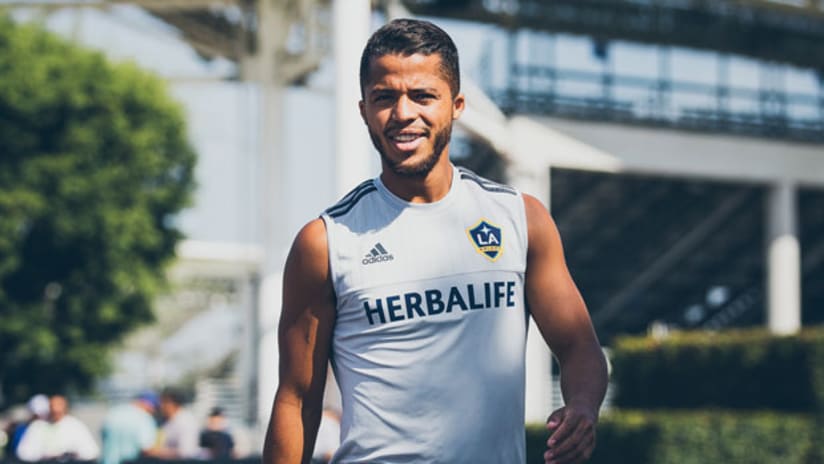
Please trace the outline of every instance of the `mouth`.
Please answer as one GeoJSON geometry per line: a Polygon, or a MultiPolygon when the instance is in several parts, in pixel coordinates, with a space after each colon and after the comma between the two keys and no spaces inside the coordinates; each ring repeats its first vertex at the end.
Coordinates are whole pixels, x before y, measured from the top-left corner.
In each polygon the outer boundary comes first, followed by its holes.
{"type": "Polygon", "coordinates": [[[427,133],[423,131],[402,131],[400,132],[387,134],[387,139],[395,149],[401,152],[410,152],[416,150],[426,139],[427,133]]]}

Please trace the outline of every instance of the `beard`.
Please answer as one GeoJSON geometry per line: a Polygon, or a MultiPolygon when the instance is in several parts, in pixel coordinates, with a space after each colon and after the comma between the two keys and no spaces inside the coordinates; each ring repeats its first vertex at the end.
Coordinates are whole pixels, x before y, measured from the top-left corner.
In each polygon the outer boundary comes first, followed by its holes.
{"type": "Polygon", "coordinates": [[[386,151],[382,144],[381,139],[370,129],[368,130],[370,138],[375,148],[379,153],[386,166],[395,174],[401,177],[416,178],[423,178],[433,169],[441,157],[451,137],[451,125],[449,125],[435,134],[433,148],[433,152],[424,159],[416,164],[411,166],[401,166],[402,161],[397,161],[392,159],[386,155],[386,151]]]}

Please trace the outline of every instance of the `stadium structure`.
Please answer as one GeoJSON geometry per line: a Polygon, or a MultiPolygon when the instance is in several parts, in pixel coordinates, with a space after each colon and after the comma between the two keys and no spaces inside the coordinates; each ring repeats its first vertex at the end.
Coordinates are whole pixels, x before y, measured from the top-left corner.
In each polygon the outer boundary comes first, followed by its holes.
{"type": "MultiPolygon", "coordinates": [[[[358,94],[357,67],[360,51],[374,25],[388,18],[411,15],[483,25],[492,37],[464,88],[468,102],[455,150],[458,162],[540,197],[550,208],[564,238],[568,264],[583,293],[602,341],[608,344],[617,335],[656,328],[719,329],[762,325],[781,335],[824,320],[824,47],[824,3],[820,0],[648,0],[270,0],[172,0],[50,1],[2,2],[9,7],[116,9],[121,4],[136,5],[174,28],[205,59],[225,58],[238,66],[231,80],[255,85],[260,176],[259,243],[244,244],[189,240],[180,247],[179,275],[207,275],[234,281],[247,293],[241,389],[255,399],[244,406],[248,421],[265,421],[276,381],[275,337],[281,268],[291,237],[310,212],[316,213],[375,171],[374,155],[355,111],[358,94]],[[308,157],[284,149],[284,128],[296,116],[283,110],[293,89],[311,87],[313,73],[324,66],[332,70],[334,92],[317,97],[328,101],[334,127],[326,150],[308,157]],[[566,66],[561,56],[563,41],[570,36],[585,40],[598,65],[582,69],[566,66]],[[655,65],[642,74],[624,65],[616,50],[629,43],[641,47],[655,65]],[[712,66],[683,70],[674,63],[674,51],[684,49],[712,55],[712,66]],[[740,79],[747,67],[754,79],[740,79]]],[[[528,349],[527,420],[543,420],[552,403],[550,356],[534,331],[528,349]]]]}

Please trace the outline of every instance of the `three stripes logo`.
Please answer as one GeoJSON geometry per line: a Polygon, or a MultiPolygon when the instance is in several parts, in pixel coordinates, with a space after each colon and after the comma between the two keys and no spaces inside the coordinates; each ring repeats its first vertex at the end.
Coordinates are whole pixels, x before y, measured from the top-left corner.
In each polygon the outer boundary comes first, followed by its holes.
{"type": "Polygon", "coordinates": [[[382,244],[378,242],[374,246],[365,256],[362,260],[362,265],[367,265],[382,262],[390,261],[394,260],[394,256],[387,251],[382,245],[382,244]]]}

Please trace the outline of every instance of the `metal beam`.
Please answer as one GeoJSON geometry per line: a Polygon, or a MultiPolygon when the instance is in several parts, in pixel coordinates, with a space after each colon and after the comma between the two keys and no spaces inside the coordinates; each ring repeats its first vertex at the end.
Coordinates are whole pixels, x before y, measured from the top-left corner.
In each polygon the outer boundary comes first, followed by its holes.
{"type": "Polygon", "coordinates": [[[729,214],[742,205],[748,199],[749,191],[743,190],[727,198],[699,224],[695,227],[642,272],[630,283],[622,288],[613,298],[600,308],[595,308],[593,315],[593,322],[597,325],[607,324],[614,319],[632,298],[640,294],[659,278],[669,273],[674,266],[690,253],[728,218],[729,214]]]}
{"type": "Polygon", "coordinates": [[[104,0],[100,1],[90,0],[0,0],[0,7],[9,7],[13,8],[26,7],[49,8],[47,9],[64,8],[86,7],[97,8],[104,8],[121,5],[134,5],[155,10],[201,10],[224,6],[238,5],[239,0],[104,0]]]}
{"type": "Polygon", "coordinates": [[[702,0],[662,0],[642,2],[626,0],[524,0],[514,1],[464,0],[460,1],[404,0],[405,5],[415,14],[443,17],[494,24],[506,29],[527,28],[555,33],[560,32],[588,35],[604,40],[624,40],[698,48],[749,56],[759,59],[790,63],[802,67],[824,70],[824,47],[819,46],[824,40],[824,11],[820,5],[795,6],[784,3],[761,1],[723,0],[708,1],[702,0]]]}

